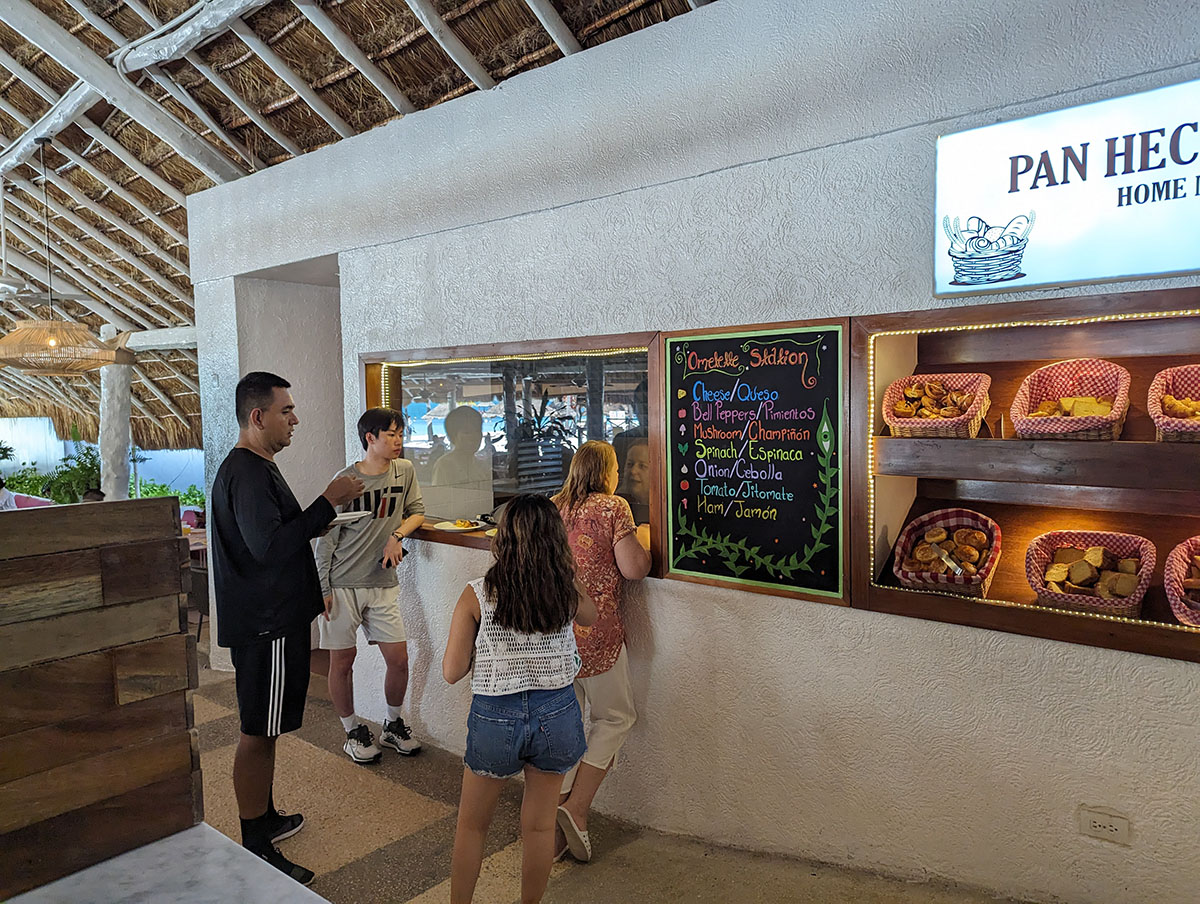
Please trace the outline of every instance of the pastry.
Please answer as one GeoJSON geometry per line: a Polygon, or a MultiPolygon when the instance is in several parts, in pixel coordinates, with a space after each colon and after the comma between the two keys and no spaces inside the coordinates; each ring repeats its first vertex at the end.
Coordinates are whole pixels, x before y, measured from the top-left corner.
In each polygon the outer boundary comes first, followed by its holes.
{"type": "Polygon", "coordinates": [[[1044,400],[1025,416],[1032,418],[1049,417],[1078,417],[1095,416],[1104,417],[1111,414],[1114,400],[1106,397],[1063,397],[1058,399],[1044,400]]]}
{"type": "Polygon", "coordinates": [[[1200,419],[1200,402],[1191,398],[1177,398],[1169,394],[1163,394],[1161,401],[1161,407],[1164,415],[1175,418],[1191,420],[1200,419]]]}
{"type": "Polygon", "coordinates": [[[1065,547],[1055,550],[1051,563],[1046,566],[1043,574],[1047,590],[1053,593],[1067,593],[1109,599],[1124,599],[1133,595],[1139,582],[1140,559],[1135,557],[1119,558],[1103,546],[1094,546],[1087,549],[1065,547]]]}
{"type": "Polygon", "coordinates": [[[941,399],[948,393],[944,386],[940,381],[930,381],[925,383],[925,395],[935,399],[941,399]]]}
{"type": "Polygon", "coordinates": [[[906,418],[916,416],[918,408],[916,403],[908,401],[902,401],[895,404],[894,409],[894,414],[898,417],[906,418]]]}
{"type": "Polygon", "coordinates": [[[938,544],[946,540],[948,535],[944,528],[936,527],[925,532],[924,537],[925,542],[933,544],[938,544]]]}
{"type": "Polygon", "coordinates": [[[978,573],[975,565],[969,562],[964,562],[960,563],[964,576],[974,576],[978,573]]]}
{"type": "Polygon", "coordinates": [[[928,543],[922,543],[917,545],[912,554],[913,558],[920,562],[927,564],[937,560],[938,556],[932,545],[928,543]]]}
{"type": "Polygon", "coordinates": [[[903,389],[903,394],[906,399],[910,401],[919,401],[925,395],[924,391],[924,387],[922,383],[915,383],[903,389]]]}
{"type": "Polygon", "coordinates": [[[965,562],[973,564],[979,561],[980,557],[980,552],[971,546],[961,545],[954,550],[953,555],[956,560],[961,563],[965,562]]]}
{"type": "Polygon", "coordinates": [[[954,406],[947,406],[939,409],[938,413],[941,418],[953,418],[961,416],[963,414],[962,410],[954,406]]]}
{"type": "Polygon", "coordinates": [[[939,547],[948,553],[953,554],[958,545],[954,541],[953,539],[947,539],[938,544],[939,547]]]}
{"type": "Polygon", "coordinates": [[[1185,597],[1189,602],[1200,605],[1200,555],[1193,555],[1182,583],[1185,597]]]}

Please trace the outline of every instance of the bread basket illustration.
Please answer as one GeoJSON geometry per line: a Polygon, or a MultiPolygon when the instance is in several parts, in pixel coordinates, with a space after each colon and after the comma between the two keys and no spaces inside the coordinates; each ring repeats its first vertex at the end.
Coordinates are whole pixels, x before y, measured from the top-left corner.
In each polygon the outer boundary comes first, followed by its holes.
{"type": "Polygon", "coordinates": [[[985,284],[1014,279],[1024,275],[1021,271],[1022,259],[1036,217],[1032,210],[1029,215],[1017,215],[1005,226],[991,226],[978,216],[968,217],[965,230],[957,217],[951,222],[949,216],[943,217],[943,227],[950,242],[949,254],[954,270],[954,284],[985,284]]]}

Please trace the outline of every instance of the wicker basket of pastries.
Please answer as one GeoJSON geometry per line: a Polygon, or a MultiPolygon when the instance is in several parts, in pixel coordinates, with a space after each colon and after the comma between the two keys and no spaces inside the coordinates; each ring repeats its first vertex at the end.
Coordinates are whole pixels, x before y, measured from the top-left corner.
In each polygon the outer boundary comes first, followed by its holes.
{"type": "Polygon", "coordinates": [[[1139,616],[1143,597],[1150,585],[1156,562],[1156,549],[1149,540],[1135,535],[1110,532],[1078,531],[1054,531],[1036,537],[1029,546],[1026,557],[1026,577],[1040,604],[1049,607],[1135,618],[1139,616]]]}
{"type": "Polygon", "coordinates": [[[1021,438],[1055,440],[1113,440],[1120,436],[1128,410],[1131,378],[1128,371],[1114,363],[1093,357],[1063,361],[1040,368],[1027,376],[1015,395],[1010,412],[1015,431],[1021,438]]]}
{"type": "Polygon", "coordinates": [[[1186,365],[1163,370],[1157,374],[1151,384],[1148,396],[1148,411],[1155,424],[1158,441],[1200,443],[1200,365],[1186,365]]]}
{"type": "Polygon", "coordinates": [[[1165,592],[1174,615],[1182,624],[1200,627],[1200,536],[1194,536],[1175,547],[1165,560],[1163,581],[1165,592]]]}
{"type": "Polygon", "coordinates": [[[984,598],[995,574],[1001,551],[1001,531],[996,523],[980,513],[961,508],[950,508],[930,512],[915,519],[904,528],[896,542],[893,569],[894,574],[902,586],[914,589],[933,590],[984,598]]]}
{"type": "Polygon", "coordinates": [[[884,394],[883,417],[893,436],[923,438],[975,438],[990,405],[989,392],[991,377],[983,373],[946,374],[914,375],[892,382],[884,394]]]}

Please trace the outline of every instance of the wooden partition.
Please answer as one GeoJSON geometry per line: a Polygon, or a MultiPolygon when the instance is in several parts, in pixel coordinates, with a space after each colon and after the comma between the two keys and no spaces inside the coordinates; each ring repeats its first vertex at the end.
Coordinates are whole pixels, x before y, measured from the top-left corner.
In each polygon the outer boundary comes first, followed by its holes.
{"type": "Polygon", "coordinates": [[[187,634],[188,546],[181,532],[176,498],[49,507],[0,513],[0,849],[4,852],[0,878],[0,900],[199,823],[203,817],[201,779],[190,692],[197,684],[195,641],[187,634]]]}

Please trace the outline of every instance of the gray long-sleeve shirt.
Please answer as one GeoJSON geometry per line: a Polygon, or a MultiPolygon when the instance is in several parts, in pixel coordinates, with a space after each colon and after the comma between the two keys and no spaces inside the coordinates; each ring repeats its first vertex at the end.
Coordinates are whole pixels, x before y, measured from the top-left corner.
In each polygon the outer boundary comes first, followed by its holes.
{"type": "Polygon", "coordinates": [[[317,541],[316,558],[322,592],[327,596],[333,588],[372,588],[397,586],[398,582],[395,568],[382,568],[381,562],[389,536],[406,518],[426,511],[412,463],[404,459],[395,459],[388,471],[378,475],[365,475],[354,464],[340,471],[337,476],[354,475],[364,482],[364,494],[341,508],[341,512],[370,511],[372,515],[333,528],[317,541]]]}

